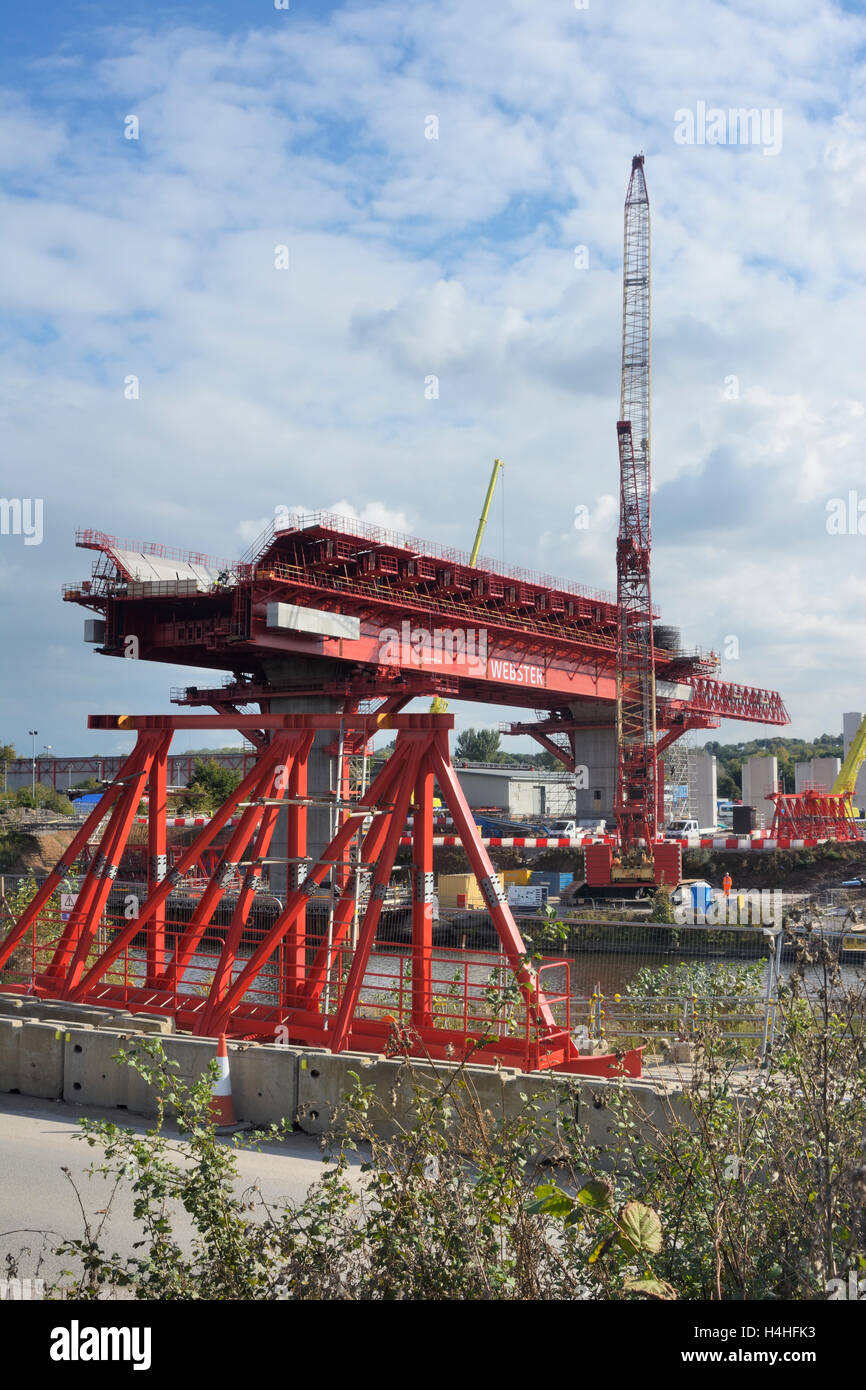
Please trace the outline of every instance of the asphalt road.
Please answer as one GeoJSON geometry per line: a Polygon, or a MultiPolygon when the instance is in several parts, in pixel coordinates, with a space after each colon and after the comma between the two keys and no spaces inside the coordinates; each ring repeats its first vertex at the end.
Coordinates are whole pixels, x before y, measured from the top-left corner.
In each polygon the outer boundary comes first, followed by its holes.
{"type": "MultiPolygon", "coordinates": [[[[17,1259],[19,1278],[40,1277],[49,1282],[72,1263],[68,1258],[58,1260],[51,1251],[62,1239],[84,1235],[84,1214],[98,1224],[114,1185],[102,1175],[88,1176],[88,1168],[101,1161],[102,1151],[77,1138],[79,1117],[105,1118],[144,1134],[148,1124],[140,1118],[116,1112],[0,1093],[0,1278],[6,1274],[6,1255],[11,1252],[17,1259]],[[62,1171],[66,1166],[75,1185],[62,1171]]],[[[317,1138],[294,1133],[283,1141],[256,1149],[238,1150],[239,1191],[257,1182],[267,1203],[300,1200],[323,1171],[322,1152],[317,1138]]],[[[126,1256],[133,1253],[133,1244],[142,1234],[132,1215],[132,1196],[127,1186],[116,1193],[101,1242],[105,1250],[126,1256]]],[[[179,1236],[188,1238],[193,1230],[182,1212],[173,1225],[179,1236]]]]}

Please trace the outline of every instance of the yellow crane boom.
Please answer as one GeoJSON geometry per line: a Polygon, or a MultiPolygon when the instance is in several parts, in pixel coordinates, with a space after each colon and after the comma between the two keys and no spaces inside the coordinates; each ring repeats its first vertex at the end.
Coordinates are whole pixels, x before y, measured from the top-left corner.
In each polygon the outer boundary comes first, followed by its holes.
{"type": "MultiPolygon", "coordinates": [[[[494,460],[494,465],[487,491],[470,557],[470,566],[475,566],[485,530],[490,509],[492,502],[497,481],[500,471],[504,469],[504,462],[498,458],[494,460]]],[[[449,702],[437,696],[433,700],[430,707],[430,713],[443,713],[449,708],[449,702]]]]}
{"type": "Polygon", "coordinates": [[[866,755],[866,717],[864,717],[850,745],[848,753],[834,782],[832,792],[836,794],[846,794],[853,795],[856,785],[857,777],[866,755]]]}
{"type": "Polygon", "coordinates": [[[504,467],[502,460],[496,457],[487,491],[476,534],[470,557],[470,566],[475,566],[486,527],[488,517],[493,498],[497,480],[500,472],[504,467]]]}

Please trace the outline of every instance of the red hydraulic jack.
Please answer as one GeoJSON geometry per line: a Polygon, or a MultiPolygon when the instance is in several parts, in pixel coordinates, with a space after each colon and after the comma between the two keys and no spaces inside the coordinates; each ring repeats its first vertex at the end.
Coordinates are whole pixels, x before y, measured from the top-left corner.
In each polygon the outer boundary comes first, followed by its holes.
{"type": "Polygon", "coordinates": [[[0,944],[0,972],[32,937],[32,971],[27,982],[0,986],[51,998],[171,1016],[178,1028],[200,1034],[377,1052],[398,1049],[410,1055],[598,1075],[641,1075],[640,1048],[617,1055],[581,1056],[571,1037],[568,994],[544,993],[539,977],[550,964],[569,975],[567,961],[534,963],[529,956],[450,762],[448,736],[454,717],[440,714],[227,714],[89,717],[90,728],[137,731],[136,746],[36,896],[0,944]],[[166,867],[166,758],[176,729],[263,731],[267,737],[255,765],[168,871],[166,867]],[[500,962],[491,970],[489,952],[482,957],[484,969],[466,951],[451,959],[433,944],[433,817],[434,783],[451,815],[499,938],[500,962]],[[358,801],[335,803],[339,828],[316,860],[306,855],[307,761],[317,730],[341,728],[343,733],[368,740],[379,728],[397,731],[393,753],[358,801]],[[406,817],[412,817],[411,947],[403,956],[377,938],[406,817]],[[112,910],[112,892],[140,799],[148,792],[149,870],[134,916],[112,910]],[[184,877],[232,821],[234,827],[196,904],[180,922],[171,920],[184,877]],[[58,889],[101,826],[99,841],[70,912],[46,947],[46,927],[58,889]],[[254,904],[265,864],[289,863],[291,885],[275,919],[257,927],[254,904]],[[286,857],[268,858],[280,816],[287,815],[286,857]],[[216,921],[217,909],[240,873],[241,886],[216,921]],[[327,929],[313,913],[327,901],[327,929]],[[501,987],[502,1007],[490,1002],[501,987]],[[216,937],[218,954],[206,952],[216,937]]]}

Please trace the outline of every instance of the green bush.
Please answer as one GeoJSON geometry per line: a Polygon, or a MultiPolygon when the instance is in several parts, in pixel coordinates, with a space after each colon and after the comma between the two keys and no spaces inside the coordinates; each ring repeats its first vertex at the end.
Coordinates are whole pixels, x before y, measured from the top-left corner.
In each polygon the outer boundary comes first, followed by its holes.
{"type": "MultiPolygon", "coordinates": [[[[132,1188],[142,1243],[130,1259],[110,1252],[110,1206],[60,1249],[76,1263],[53,1293],[97,1299],[124,1288],[133,1298],[261,1300],[581,1300],[594,1299],[797,1300],[826,1299],[830,1280],[866,1270],[866,1053],[863,987],[848,988],[821,942],[811,945],[780,992],[776,1050],[763,1071],[730,1058],[712,1021],[703,1024],[695,1073],[679,1098],[664,1097],[648,1112],[624,1079],[593,1094],[593,1125],[585,1122],[586,1089],[575,1077],[557,1076],[555,1113],[528,1083],[518,1115],[495,1117],[481,1107],[465,1067],[428,1067],[422,1075],[406,1060],[414,1102],[403,1126],[385,1111],[394,1137],[381,1139],[377,1099],[355,1073],[319,1179],[300,1202],[266,1205],[257,1190],[239,1191],[235,1141],[223,1143],[209,1121],[210,1077],[185,1087],[167,1065],[158,1039],[144,1039],[125,1056],[158,1090],[157,1124],[145,1134],[104,1121],[81,1121],[83,1139],[103,1153],[93,1170],[132,1188]],[[164,1132],[168,1106],[180,1114],[181,1139],[164,1132]],[[181,1209],[192,1227],[192,1239],[176,1234],[181,1209]],[[805,990],[807,974],[817,971],[820,990],[805,990]]],[[[693,988],[753,989],[756,967],[737,967],[735,974],[682,965],[693,988]]],[[[279,1141],[289,1130],[289,1118],[248,1142],[279,1141]]],[[[671,982],[659,973],[640,988],[666,990],[671,982]]]]}

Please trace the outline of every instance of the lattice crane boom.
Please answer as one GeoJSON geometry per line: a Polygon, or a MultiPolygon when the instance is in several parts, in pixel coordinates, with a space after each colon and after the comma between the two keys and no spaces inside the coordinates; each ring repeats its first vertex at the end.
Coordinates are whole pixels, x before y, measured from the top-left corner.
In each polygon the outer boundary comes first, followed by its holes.
{"type": "Polygon", "coordinates": [[[634,157],[625,205],[621,408],[617,429],[620,475],[620,520],[617,549],[617,735],[618,759],[615,809],[622,853],[644,846],[648,851],[656,838],[658,766],[656,743],[656,710],[650,566],[651,539],[650,388],[651,318],[650,279],[650,214],[642,154],[634,157]]]}

